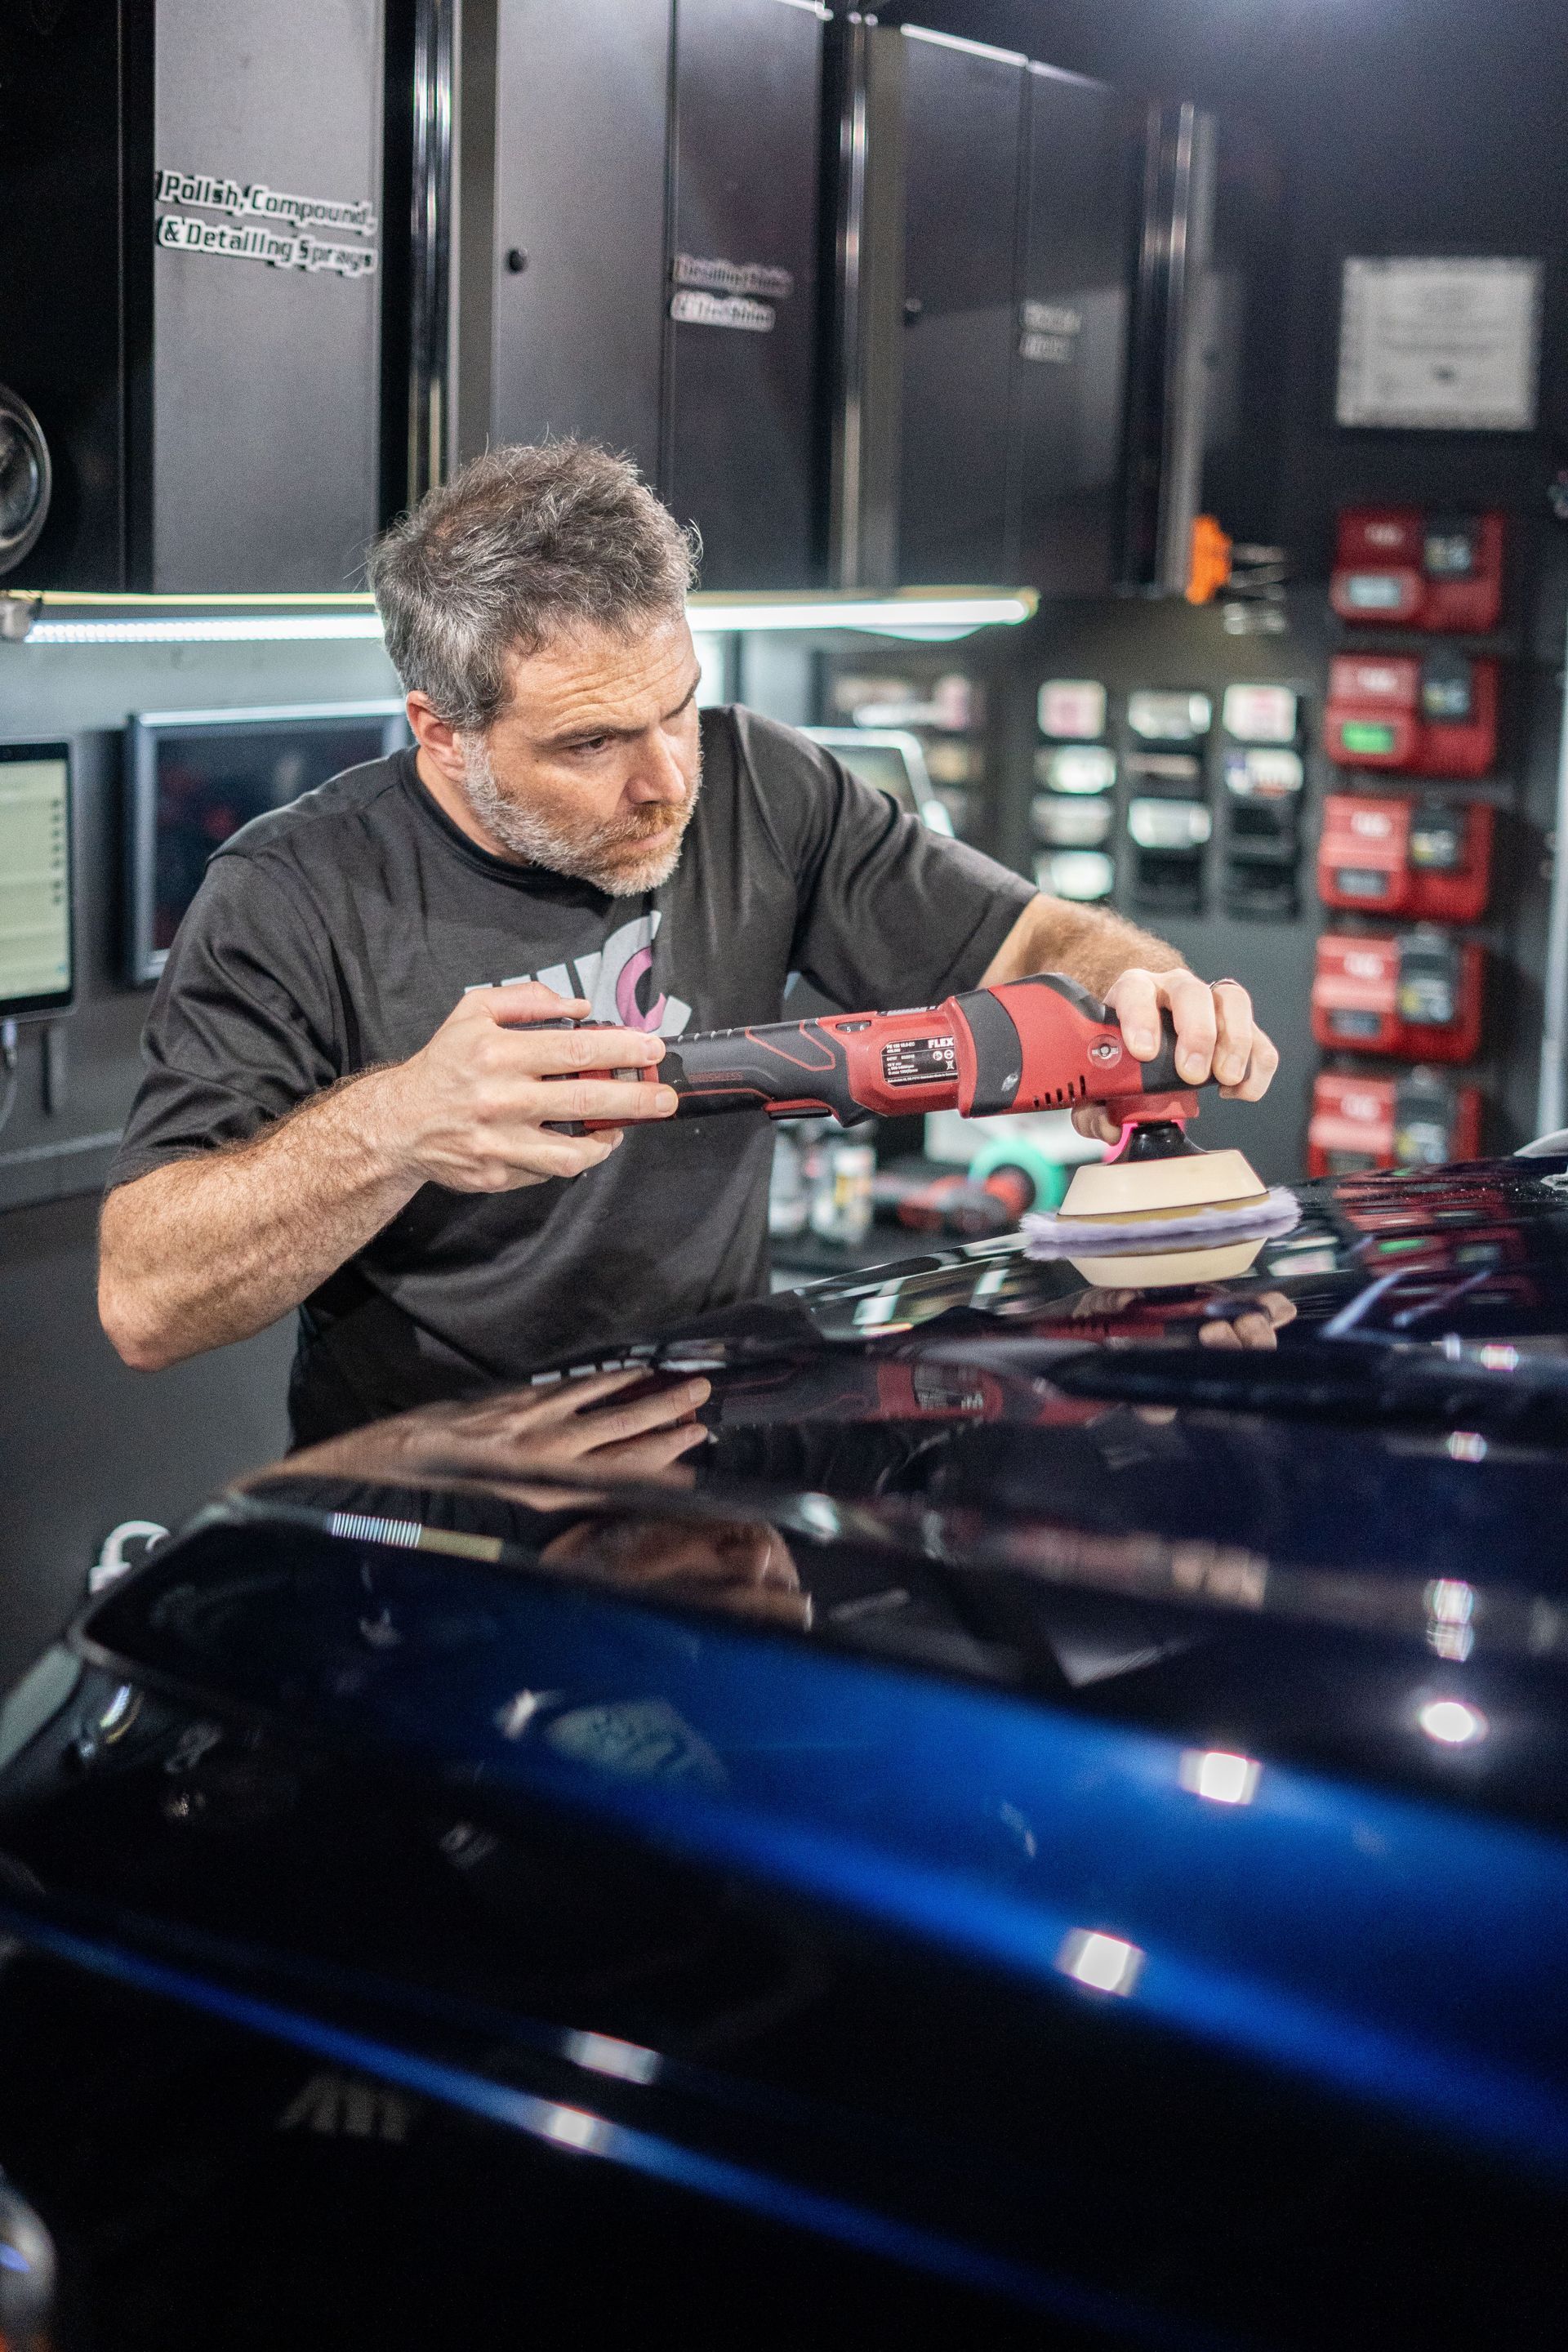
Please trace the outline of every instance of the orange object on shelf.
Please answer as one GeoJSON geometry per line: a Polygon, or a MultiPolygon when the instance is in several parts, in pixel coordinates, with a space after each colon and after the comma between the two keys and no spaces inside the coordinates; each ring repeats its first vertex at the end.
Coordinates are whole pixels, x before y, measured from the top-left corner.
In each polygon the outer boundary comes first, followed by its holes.
{"type": "Polygon", "coordinates": [[[1188,579],[1184,593],[1186,600],[1195,604],[1207,604],[1230,581],[1232,541],[1212,515],[1200,514],[1194,519],[1188,579]]]}

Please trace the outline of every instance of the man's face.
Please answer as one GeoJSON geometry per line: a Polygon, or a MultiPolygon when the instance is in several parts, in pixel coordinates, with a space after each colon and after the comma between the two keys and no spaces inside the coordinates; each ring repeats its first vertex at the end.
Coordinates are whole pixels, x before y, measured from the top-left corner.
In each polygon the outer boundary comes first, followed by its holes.
{"type": "Polygon", "coordinates": [[[484,736],[461,737],[464,792],[475,814],[495,840],[520,856],[622,897],[656,888],[673,871],[700,785],[700,747],[696,694],[700,670],[688,624],[679,616],[632,636],[584,628],[513,661],[509,701],[484,736]]]}

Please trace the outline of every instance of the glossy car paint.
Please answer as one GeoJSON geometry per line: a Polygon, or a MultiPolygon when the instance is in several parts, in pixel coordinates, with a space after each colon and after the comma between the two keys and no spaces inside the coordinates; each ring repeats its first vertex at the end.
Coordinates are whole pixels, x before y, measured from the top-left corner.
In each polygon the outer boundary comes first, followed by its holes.
{"type": "Polygon", "coordinates": [[[72,1668],[47,1663],[0,1726],[7,1927],[40,1951],[550,2143],[829,2242],[1035,2313],[1053,2341],[1465,2342],[1531,2329],[1563,2285],[1561,2201],[1568,2148],[1568,1749],[1562,1702],[1568,1610],[1560,1535],[1568,1412],[1568,1169],[1513,1162],[1304,1188],[1302,1221],[1239,1279],[1143,1292],[981,1244],[785,1297],[625,1351],[657,1380],[703,1370],[710,1437],[693,1467],[627,1486],[584,1456],[574,1485],[540,1452],[538,1414],[572,1375],[384,1425],[258,1476],[88,1616],[72,1668]],[[331,1885],[395,1821],[408,1837],[354,1871],[363,1913],[345,1920],[331,1885]],[[736,1525],[776,1537],[789,1572],[761,1582],[736,1525]],[[545,1881],[579,1929],[541,1925],[545,1881]],[[660,1939],[679,1910],[685,1958],[660,1939]]]}

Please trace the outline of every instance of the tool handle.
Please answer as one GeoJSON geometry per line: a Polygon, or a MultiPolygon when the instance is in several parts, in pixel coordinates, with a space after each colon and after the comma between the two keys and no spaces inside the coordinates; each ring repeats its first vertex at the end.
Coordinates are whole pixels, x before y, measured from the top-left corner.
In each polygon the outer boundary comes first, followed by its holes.
{"type": "MultiPolygon", "coordinates": [[[[658,1083],[660,1074],[657,1066],[639,1065],[632,1067],[608,1068],[569,1074],[575,1077],[631,1083],[658,1083]]],[[[607,1130],[615,1124],[608,1121],[562,1120],[543,1122],[548,1131],[574,1136],[607,1130]]],[[[614,1024],[591,1020],[579,1022],[568,1015],[528,1024],[531,1029],[608,1028],[614,1024]]]]}
{"type": "Polygon", "coordinates": [[[668,1044],[659,1075],[680,1096],[679,1116],[702,1116],[742,1110],[763,1110],[774,1118],[830,1115],[847,1127],[871,1115],[855,1097],[847,1046],[817,1020],[700,1034],[668,1044]]]}
{"type": "Polygon", "coordinates": [[[843,1014],[703,1033],[669,1041],[658,1066],[595,1074],[670,1086],[679,1097],[678,1116],[696,1117],[751,1110],[779,1119],[827,1116],[848,1127],[872,1116],[894,1117],[955,1108],[966,1117],[1066,1108],[1098,1101],[1125,1118],[1190,1115],[1196,1108],[1176,1069],[1174,1030],[1168,1013],[1163,1014],[1161,1050],[1146,1064],[1131,1055],[1113,1012],[1078,983],[1060,975],[1044,974],[951,996],[942,1004],[886,1013],[843,1014]]]}
{"type": "Polygon", "coordinates": [[[740,1109],[762,1110],[775,1119],[829,1115],[847,1127],[870,1117],[914,1114],[953,1107],[957,1100],[956,1047],[952,1023],[944,1007],[924,1007],[887,1013],[831,1014],[803,1022],[763,1024],[686,1037],[668,1043],[658,1076],[681,1096],[679,1116],[698,1116],[740,1109]]]}

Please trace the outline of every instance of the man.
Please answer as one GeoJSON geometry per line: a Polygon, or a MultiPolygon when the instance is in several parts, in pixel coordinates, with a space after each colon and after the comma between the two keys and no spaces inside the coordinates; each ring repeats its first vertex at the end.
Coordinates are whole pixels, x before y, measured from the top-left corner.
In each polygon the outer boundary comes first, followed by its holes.
{"type": "Polygon", "coordinates": [[[765,1288],[769,1130],[760,1115],[677,1121],[670,1089],[572,1075],[659,1060],[665,1035],[779,1019],[787,974],[798,969],[845,1007],[913,1003],[1043,969],[1067,971],[1115,1005],[1135,1055],[1152,1055],[1162,1005],[1176,1021],[1182,1074],[1256,1098],[1278,1063],[1238,985],[1200,983],[1169,949],[1109,913],[1056,902],[968,848],[938,840],[798,734],[741,709],[697,712],[698,666],[684,612],[693,563],[689,541],[626,462],[571,442],[489,452],[390,530],[372,552],[371,575],[417,749],[351,772],[243,829],[216,854],[170,955],[146,1032],[147,1073],[110,1176],[101,1230],[100,1314],[123,1359],[153,1369],[256,1332],[295,1307],[301,1318],[290,1407],[300,1442],[683,1319],[765,1288]],[[592,1013],[617,1034],[540,1025],[592,1013]],[[611,1132],[568,1137],[559,1121],[614,1121],[611,1132]]]}

